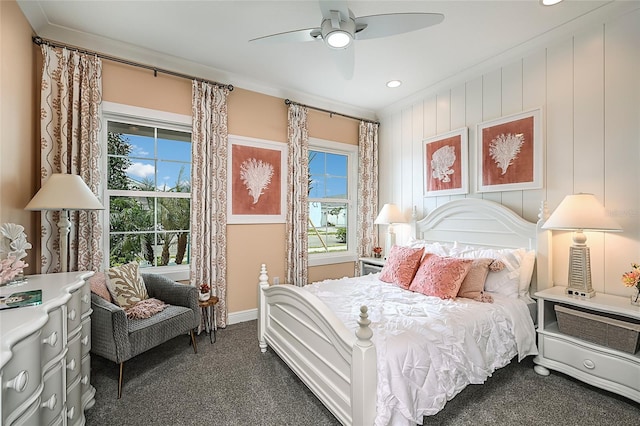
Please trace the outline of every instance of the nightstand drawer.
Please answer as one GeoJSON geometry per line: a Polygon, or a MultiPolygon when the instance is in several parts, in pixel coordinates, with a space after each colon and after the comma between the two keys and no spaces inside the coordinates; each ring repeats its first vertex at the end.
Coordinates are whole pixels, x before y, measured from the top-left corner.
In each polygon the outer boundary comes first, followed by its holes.
{"type": "Polygon", "coordinates": [[[382,266],[367,264],[363,264],[362,267],[362,275],[367,275],[373,273],[378,273],[382,270],[382,266]]]}
{"type": "Polygon", "coordinates": [[[547,335],[544,337],[543,356],[548,359],[557,361],[588,374],[609,381],[615,382],[636,390],[640,391],[640,359],[637,363],[588,348],[547,335]]]}

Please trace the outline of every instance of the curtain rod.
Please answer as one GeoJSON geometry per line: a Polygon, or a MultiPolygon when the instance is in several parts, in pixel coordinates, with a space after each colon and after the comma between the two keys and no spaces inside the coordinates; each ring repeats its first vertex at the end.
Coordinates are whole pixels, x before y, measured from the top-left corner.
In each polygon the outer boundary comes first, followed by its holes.
{"type": "Polygon", "coordinates": [[[64,48],[76,51],[83,54],[94,55],[102,59],[137,67],[153,71],[155,77],[159,73],[175,76],[176,77],[199,81],[211,84],[222,88],[226,88],[230,91],[233,91],[234,86],[230,84],[224,84],[210,80],[200,78],[176,72],[155,67],[148,65],[135,62],[116,57],[111,56],[92,51],[86,50],[45,39],[35,35],[32,40],[36,45],[40,45],[44,44],[56,48],[64,48]]]}
{"type": "Polygon", "coordinates": [[[331,115],[336,115],[344,117],[355,120],[362,121],[379,125],[380,122],[372,120],[356,117],[324,109],[307,105],[292,101],[289,99],[285,99],[285,105],[296,105],[323,112],[327,113],[331,115]]]}

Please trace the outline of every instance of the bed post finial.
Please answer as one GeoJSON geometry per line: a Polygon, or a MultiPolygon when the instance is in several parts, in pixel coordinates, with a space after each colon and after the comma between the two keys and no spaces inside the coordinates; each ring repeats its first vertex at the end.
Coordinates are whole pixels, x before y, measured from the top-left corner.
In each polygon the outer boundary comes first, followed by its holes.
{"type": "Polygon", "coordinates": [[[356,337],[362,342],[370,342],[371,336],[372,338],[373,333],[369,326],[371,322],[368,318],[368,307],[364,305],[360,307],[360,313],[358,323],[359,327],[356,331],[356,337]]]}
{"type": "Polygon", "coordinates": [[[266,285],[268,286],[269,285],[268,280],[268,276],[266,266],[266,264],[261,264],[261,268],[259,278],[259,283],[261,286],[266,285]]]}

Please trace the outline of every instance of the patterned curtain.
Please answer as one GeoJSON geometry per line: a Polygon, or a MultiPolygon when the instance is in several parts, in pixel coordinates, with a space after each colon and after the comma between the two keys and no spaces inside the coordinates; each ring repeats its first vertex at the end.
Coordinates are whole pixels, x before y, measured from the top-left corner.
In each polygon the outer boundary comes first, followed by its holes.
{"type": "MultiPolygon", "coordinates": [[[[378,213],[378,124],[374,123],[361,121],[359,128],[359,161],[358,178],[357,237],[357,252],[359,257],[364,257],[371,256],[373,247],[377,246],[378,242],[377,234],[374,228],[374,221],[378,213]]],[[[360,275],[360,269],[356,261],[356,275],[360,275]]]]}
{"type": "Polygon", "coordinates": [[[309,217],[308,210],[308,147],[307,108],[302,106],[291,104],[288,111],[288,169],[289,175],[288,186],[286,230],[287,234],[287,282],[300,286],[306,285],[308,276],[308,238],[307,229],[309,217]]]}
{"type": "Polygon", "coordinates": [[[192,86],[192,161],[191,218],[191,249],[192,257],[190,275],[190,285],[198,286],[203,283],[210,283],[211,291],[219,300],[216,306],[217,327],[226,327],[228,318],[226,302],[226,255],[227,243],[226,236],[227,214],[227,164],[228,148],[227,103],[228,89],[194,80],[192,86]]]}
{"type": "MultiPolygon", "coordinates": [[[[43,65],[41,87],[41,183],[45,182],[53,173],[79,174],[96,196],[101,200],[102,188],[101,178],[102,154],[99,136],[100,116],[100,107],[102,99],[102,63],[98,57],[58,48],[42,45],[43,65]]],[[[70,218],[72,224],[69,239],[68,271],[89,270],[99,271],[103,265],[101,213],[96,211],[71,211],[70,218]]],[[[56,211],[43,211],[41,218],[41,273],[60,272],[58,221],[61,213],[56,211]]]]}

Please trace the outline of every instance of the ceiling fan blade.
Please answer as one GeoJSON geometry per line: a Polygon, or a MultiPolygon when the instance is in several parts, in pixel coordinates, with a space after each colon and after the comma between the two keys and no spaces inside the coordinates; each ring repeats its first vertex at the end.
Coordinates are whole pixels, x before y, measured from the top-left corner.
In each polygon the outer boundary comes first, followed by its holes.
{"type": "Polygon", "coordinates": [[[343,49],[328,49],[330,54],[340,73],[346,80],[351,80],[353,76],[354,72],[355,62],[355,50],[352,42],[347,48],[343,49]]]}
{"type": "Polygon", "coordinates": [[[321,12],[324,19],[331,19],[331,11],[338,11],[342,16],[340,17],[344,20],[348,19],[350,15],[348,6],[347,1],[343,0],[320,0],[319,3],[321,12]]]}
{"type": "Polygon", "coordinates": [[[436,13],[405,13],[383,14],[359,17],[355,18],[356,28],[356,33],[355,38],[359,40],[378,38],[390,36],[409,32],[421,29],[438,24],[443,21],[444,15],[436,13]]]}
{"type": "Polygon", "coordinates": [[[309,28],[305,29],[297,30],[274,34],[256,38],[249,40],[249,42],[266,43],[298,42],[306,42],[310,41],[321,40],[321,32],[319,28],[309,28]]]}

